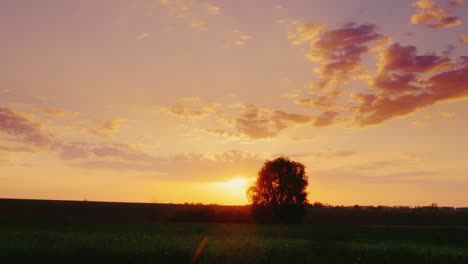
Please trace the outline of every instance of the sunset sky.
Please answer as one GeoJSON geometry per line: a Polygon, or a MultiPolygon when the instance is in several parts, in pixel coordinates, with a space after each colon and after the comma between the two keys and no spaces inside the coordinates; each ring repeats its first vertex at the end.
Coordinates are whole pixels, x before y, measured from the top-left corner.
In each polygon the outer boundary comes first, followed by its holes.
{"type": "Polygon", "coordinates": [[[0,197],[21,198],[175,203],[192,202],[227,204],[247,204],[245,188],[252,183],[265,160],[284,155],[305,164],[309,180],[309,200],[340,205],[428,205],[434,202],[440,205],[468,206],[468,3],[461,0],[326,0],[269,1],[123,0],[0,0],[0,197]]]}

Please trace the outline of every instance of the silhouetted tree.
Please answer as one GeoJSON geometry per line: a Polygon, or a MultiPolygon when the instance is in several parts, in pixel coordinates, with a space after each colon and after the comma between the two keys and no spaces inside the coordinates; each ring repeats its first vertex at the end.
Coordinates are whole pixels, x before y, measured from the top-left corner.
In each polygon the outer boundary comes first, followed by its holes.
{"type": "Polygon", "coordinates": [[[305,211],[305,206],[308,202],[306,188],[308,184],[308,178],[305,172],[305,166],[298,162],[292,161],[285,157],[280,157],[273,160],[266,161],[264,165],[258,173],[257,179],[254,185],[249,188],[247,194],[249,199],[252,204],[253,215],[257,221],[264,222],[283,222],[294,223],[301,222],[305,211]]]}

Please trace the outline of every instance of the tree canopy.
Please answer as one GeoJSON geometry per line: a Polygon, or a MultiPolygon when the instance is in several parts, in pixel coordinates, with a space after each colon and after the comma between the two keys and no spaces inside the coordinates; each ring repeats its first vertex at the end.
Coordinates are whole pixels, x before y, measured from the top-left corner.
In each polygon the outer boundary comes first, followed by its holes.
{"type": "Polygon", "coordinates": [[[303,214],[304,205],[308,203],[306,188],[308,184],[308,178],[305,171],[305,166],[301,163],[292,161],[285,157],[280,157],[273,160],[267,160],[258,173],[257,179],[254,185],[250,187],[247,194],[250,201],[255,208],[261,207],[270,209],[274,217],[279,217],[283,218],[289,214],[287,218],[298,217],[303,214]]]}

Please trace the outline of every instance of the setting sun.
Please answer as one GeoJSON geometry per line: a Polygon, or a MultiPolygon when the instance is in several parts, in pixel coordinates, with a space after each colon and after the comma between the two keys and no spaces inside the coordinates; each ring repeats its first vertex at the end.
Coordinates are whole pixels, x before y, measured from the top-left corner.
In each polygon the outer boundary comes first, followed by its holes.
{"type": "Polygon", "coordinates": [[[210,196],[213,200],[214,203],[219,203],[229,205],[242,205],[248,203],[246,194],[248,187],[252,184],[253,179],[247,178],[240,176],[234,176],[236,177],[228,178],[224,181],[214,182],[207,186],[202,187],[210,196]]]}
{"type": "Polygon", "coordinates": [[[247,187],[249,183],[250,182],[246,179],[241,177],[237,177],[225,182],[225,185],[228,187],[233,188],[237,188],[237,189],[241,188],[245,190],[246,190],[247,187]]]}

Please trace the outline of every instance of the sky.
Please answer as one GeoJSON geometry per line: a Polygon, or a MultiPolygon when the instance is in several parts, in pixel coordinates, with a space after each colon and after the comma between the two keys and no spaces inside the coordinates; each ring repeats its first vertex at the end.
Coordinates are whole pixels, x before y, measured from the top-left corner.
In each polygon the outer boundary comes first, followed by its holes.
{"type": "Polygon", "coordinates": [[[0,0],[0,175],[0,197],[18,198],[142,202],[173,203],[196,202],[233,205],[249,203],[245,193],[265,161],[284,156],[304,164],[309,180],[309,201],[343,205],[429,205],[468,206],[468,103],[468,4],[461,0],[331,0],[327,1],[309,0],[208,1],[202,0],[41,0],[0,0]]]}

